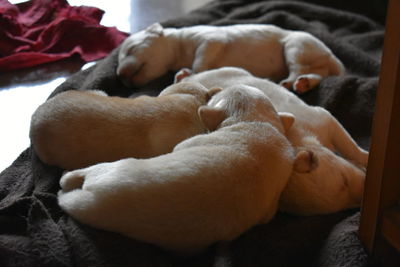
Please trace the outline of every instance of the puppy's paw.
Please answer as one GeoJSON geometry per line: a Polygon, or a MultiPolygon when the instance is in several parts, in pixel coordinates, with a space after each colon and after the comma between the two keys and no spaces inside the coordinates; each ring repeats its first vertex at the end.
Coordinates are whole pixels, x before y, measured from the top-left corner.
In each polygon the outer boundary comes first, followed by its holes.
{"type": "Polygon", "coordinates": [[[308,78],[306,77],[299,77],[294,84],[293,89],[296,92],[302,94],[300,93],[304,93],[310,90],[310,83],[308,78]]]}
{"type": "Polygon", "coordinates": [[[174,83],[178,83],[179,82],[186,77],[190,76],[191,74],[192,76],[193,71],[190,69],[186,68],[182,68],[182,69],[178,71],[175,75],[174,79],[174,83]]]}
{"type": "Polygon", "coordinates": [[[80,188],[82,187],[84,180],[85,175],[82,170],[78,170],[74,171],[68,172],[64,174],[63,175],[60,180],[60,185],[63,192],[68,192],[75,189],[80,188]]]}
{"type": "Polygon", "coordinates": [[[296,80],[293,86],[293,90],[298,93],[301,94],[306,92],[318,86],[322,79],[322,78],[320,75],[316,74],[306,74],[304,75],[300,75],[296,80]]]}

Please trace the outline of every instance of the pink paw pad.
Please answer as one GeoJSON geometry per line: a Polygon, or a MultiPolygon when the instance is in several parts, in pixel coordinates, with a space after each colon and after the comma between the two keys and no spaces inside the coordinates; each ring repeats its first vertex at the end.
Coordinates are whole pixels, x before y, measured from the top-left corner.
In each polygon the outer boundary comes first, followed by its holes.
{"type": "Polygon", "coordinates": [[[192,70],[191,70],[187,68],[184,68],[182,69],[178,72],[175,74],[174,80],[174,84],[175,83],[179,82],[186,77],[190,76],[191,74],[192,76],[192,70]]]}
{"type": "Polygon", "coordinates": [[[304,77],[301,77],[297,79],[294,85],[294,91],[296,91],[298,93],[304,93],[310,90],[311,89],[310,84],[310,82],[308,78],[304,77]]]}

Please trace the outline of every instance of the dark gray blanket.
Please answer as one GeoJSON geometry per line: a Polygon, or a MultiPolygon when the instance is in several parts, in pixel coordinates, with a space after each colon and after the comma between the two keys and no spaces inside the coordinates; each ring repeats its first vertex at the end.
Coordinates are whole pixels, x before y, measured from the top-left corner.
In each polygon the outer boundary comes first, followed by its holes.
{"type": "MultiPolygon", "coordinates": [[[[216,264],[248,267],[253,266],[365,266],[369,264],[367,255],[357,237],[359,211],[353,210],[322,216],[299,217],[281,213],[268,224],[257,226],[229,244],[229,249],[219,254],[213,245],[201,254],[187,257],[173,255],[158,248],[117,234],[98,230],[79,224],[61,211],[57,204],[56,192],[60,189],[58,183],[62,170],[42,164],[32,149],[28,147],[12,165],[0,174],[0,266],[212,266],[216,264]]],[[[324,80],[317,89],[301,96],[308,103],[325,107],[343,124],[360,145],[368,150],[384,33],[385,1],[378,0],[362,1],[334,1],[312,0],[307,3],[302,1],[267,1],[217,0],[185,16],[164,22],[164,26],[179,27],[198,24],[223,25],[241,23],[269,23],[285,28],[310,32],[326,43],[345,65],[348,73],[342,77],[330,77],[324,80]]],[[[103,90],[112,95],[128,96],[139,93],[156,93],[173,80],[171,72],[145,88],[127,88],[117,78],[115,74],[117,49],[106,58],[88,70],[78,72],[56,89],[53,94],[72,89],[82,90],[93,89],[103,90]]]]}

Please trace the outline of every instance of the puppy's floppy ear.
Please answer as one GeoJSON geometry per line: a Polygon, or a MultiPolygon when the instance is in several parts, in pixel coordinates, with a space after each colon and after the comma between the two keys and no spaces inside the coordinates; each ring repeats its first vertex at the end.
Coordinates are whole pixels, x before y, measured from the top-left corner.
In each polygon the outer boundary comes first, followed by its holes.
{"type": "Polygon", "coordinates": [[[292,113],[284,112],[278,112],[278,117],[279,115],[280,119],[285,131],[286,134],[292,126],[295,120],[295,118],[293,114],[292,113]]]}
{"type": "Polygon", "coordinates": [[[300,150],[297,154],[295,160],[293,170],[299,173],[303,173],[310,172],[316,168],[318,167],[318,157],[312,151],[308,150],[300,150]]]}
{"type": "Polygon", "coordinates": [[[206,106],[200,106],[198,110],[198,114],[201,120],[205,126],[209,131],[213,131],[217,129],[217,128],[220,124],[226,117],[225,111],[222,109],[206,106]]]}
{"type": "Polygon", "coordinates": [[[223,90],[221,89],[223,88],[216,87],[214,88],[209,89],[209,91],[207,93],[207,101],[210,100],[213,96],[223,90]]]}
{"type": "Polygon", "coordinates": [[[161,36],[163,33],[163,26],[159,23],[153,23],[153,24],[149,26],[146,28],[146,32],[155,34],[161,36]]]}

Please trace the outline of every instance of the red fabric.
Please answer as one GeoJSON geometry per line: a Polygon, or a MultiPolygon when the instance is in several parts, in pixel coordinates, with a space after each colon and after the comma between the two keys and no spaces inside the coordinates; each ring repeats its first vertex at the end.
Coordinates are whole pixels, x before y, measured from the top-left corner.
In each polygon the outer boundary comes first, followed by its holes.
{"type": "Polygon", "coordinates": [[[78,7],[70,6],[66,0],[33,0],[12,6],[7,0],[0,0],[0,71],[7,71],[34,66],[45,63],[51,62],[70,57],[76,53],[85,61],[93,61],[104,57],[124,40],[128,34],[120,31],[113,27],[104,27],[99,24],[104,12],[98,8],[83,6],[78,7]]]}

